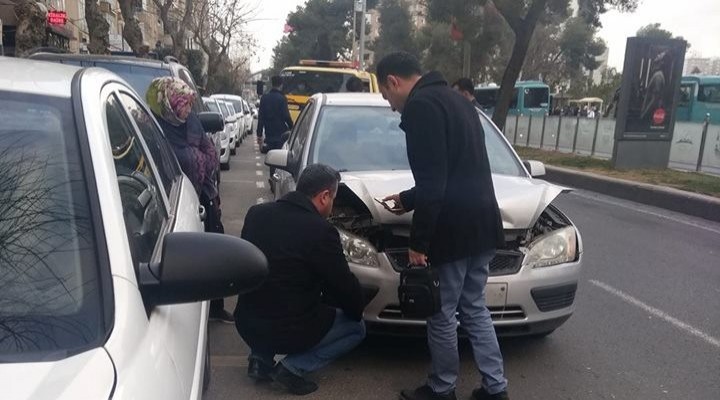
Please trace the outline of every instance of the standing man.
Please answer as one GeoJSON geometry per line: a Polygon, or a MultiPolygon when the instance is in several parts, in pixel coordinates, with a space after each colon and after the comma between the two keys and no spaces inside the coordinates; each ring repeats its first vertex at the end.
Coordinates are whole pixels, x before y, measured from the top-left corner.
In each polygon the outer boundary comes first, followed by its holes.
{"type": "Polygon", "coordinates": [[[242,232],[242,237],[260,248],[268,259],[269,275],[261,287],[253,292],[239,297],[235,313],[237,330],[252,349],[249,359],[248,375],[258,381],[273,380],[291,393],[298,395],[310,394],[319,388],[316,384],[306,379],[306,374],[320,369],[358,345],[365,338],[365,328],[362,318],[365,303],[359,282],[349,269],[337,229],[327,219],[331,213],[341,174],[328,166],[316,164],[306,167],[298,180],[297,189],[276,202],[253,206],[247,213],[242,232]],[[278,353],[288,355],[275,365],[274,358],[278,353]],[[328,306],[328,300],[337,306],[328,306]]]}
{"type": "Polygon", "coordinates": [[[440,282],[441,311],[428,319],[427,333],[432,365],[426,384],[413,391],[402,391],[401,400],[454,400],[459,367],[456,310],[472,344],[476,365],[482,376],[482,386],[471,394],[475,400],[508,399],[507,382],[504,376],[503,361],[489,311],[486,306],[484,293],[489,271],[489,265],[498,247],[504,243],[501,219],[495,195],[482,127],[476,110],[471,103],[448,87],[440,72],[430,72],[422,77],[420,64],[414,56],[404,52],[387,55],[377,66],[377,76],[383,96],[395,110],[402,114],[400,126],[406,134],[408,157],[415,181],[415,188],[385,198],[395,202],[397,214],[414,210],[409,247],[409,263],[415,265],[431,265],[439,272],[440,282]]]}
{"type": "Polygon", "coordinates": [[[477,101],[474,94],[474,86],[473,81],[469,78],[459,78],[454,84],[453,82],[452,88],[458,92],[464,97],[470,101],[476,108],[481,109],[480,105],[477,101]]]}
{"type": "Polygon", "coordinates": [[[261,97],[258,117],[257,132],[256,130],[258,145],[263,146],[263,134],[265,144],[268,150],[280,149],[283,145],[282,138],[282,134],[293,128],[293,122],[289,112],[287,100],[282,91],[283,79],[279,76],[273,76],[271,79],[272,89],[261,97]]]}

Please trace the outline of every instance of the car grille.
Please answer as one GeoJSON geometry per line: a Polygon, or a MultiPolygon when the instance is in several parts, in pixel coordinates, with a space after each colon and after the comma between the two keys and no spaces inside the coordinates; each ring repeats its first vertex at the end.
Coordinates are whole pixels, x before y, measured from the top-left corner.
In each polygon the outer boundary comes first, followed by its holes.
{"type": "Polygon", "coordinates": [[[577,288],[577,284],[566,285],[540,288],[531,289],[531,294],[536,305],[540,311],[547,312],[564,308],[571,306],[573,304],[577,288]]]}
{"type": "MultiPolygon", "coordinates": [[[[519,271],[522,265],[522,261],[524,256],[521,252],[515,251],[499,250],[491,262],[489,268],[490,272],[489,276],[499,276],[515,274],[519,271]]],[[[400,272],[407,267],[409,262],[407,249],[389,249],[384,252],[388,257],[395,271],[400,272]]]]}
{"type": "MultiPolygon", "coordinates": [[[[521,306],[507,306],[501,307],[488,307],[493,321],[500,321],[521,320],[527,318],[521,306]]],[[[403,318],[399,305],[390,305],[383,310],[379,315],[379,318],[383,319],[400,320],[405,320],[410,321],[414,319],[403,318]]]]}

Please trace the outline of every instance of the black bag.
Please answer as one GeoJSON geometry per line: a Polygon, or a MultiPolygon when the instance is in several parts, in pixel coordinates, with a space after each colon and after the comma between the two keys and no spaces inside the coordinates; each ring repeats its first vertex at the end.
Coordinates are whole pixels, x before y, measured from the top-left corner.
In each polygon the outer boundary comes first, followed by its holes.
{"type": "Polygon", "coordinates": [[[400,302],[400,306],[403,317],[417,319],[425,319],[432,316],[440,311],[441,306],[440,291],[440,282],[437,270],[428,266],[409,266],[400,273],[400,285],[398,289],[398,294],[400,302]]]}

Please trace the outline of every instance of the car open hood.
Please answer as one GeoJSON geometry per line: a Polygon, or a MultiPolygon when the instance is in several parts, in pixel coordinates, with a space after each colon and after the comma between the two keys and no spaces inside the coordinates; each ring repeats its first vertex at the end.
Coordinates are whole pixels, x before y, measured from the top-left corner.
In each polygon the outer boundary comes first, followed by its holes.
{"type": "MultiPolygon", "coordinates": [[[[526,229],[531,228],[548,205],[560,194],[570,190],[541,180],[522,177],[515,177],[503,175],[493,175],[494,186],[502,217],[504,229],[526,229]]],[[[410,171],[375,171],[371,172],[348,172],[342,173],[342,182],[365,203],[372,215],[374,220],[384,224],[411,224],[411,214],[397,216],[387,211],[377,202],[372,198],[382,198],[412,188],[414,184],[414,179],[410,171]]]]}
{"type": "Polygon", "coordinates": [[[24,363],[14,363],[0,364],[0,387],[2,387],[2,398],[15,399],[51,399],[66,400],[89,399],[107,399],[111,397],[115,381],[115,372],[112,361],[106,351],[102,348],[97,348],[59,361],[24,363]]]}

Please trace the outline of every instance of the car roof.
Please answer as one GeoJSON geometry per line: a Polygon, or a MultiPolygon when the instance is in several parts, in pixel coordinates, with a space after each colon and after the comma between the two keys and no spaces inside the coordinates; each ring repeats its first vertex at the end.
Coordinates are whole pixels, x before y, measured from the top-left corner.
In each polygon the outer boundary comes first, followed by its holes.
{"type": "Polygon", "coordinates": [[[71,97],[71,85],[73,77],[82,69],[78,67],[40,61],[5,57],[0,57],[0,90],[69,98],[71,97]]]}
{"type": "Polygon", "coordinates": [[[237,95],[227,94],[215,94],[210,97],[222,100],[243,100],[242,96],[237,95]]]}
{"type": "Polygon", "coordinates": [[[60,61],[64,60],[80,62],[84,61],[89,62],[98,62],[111,63],[141,66],[160,69],[171,69],[172,65],[169,63],[162,60],[158,60],[141,58],[126,56],[100,55],[78,54],[52,53],[35,53],[29,58],[39,60],[47,60],[60,61]]]}
{"type": "Polygon", "coordinates": [[[324,103],[325,105],[346,106],[363,106],[390,107],[389,103],[380,94],[370,93],[331,93],[329,94],[321,94],[315,96],[322,96],[325,98],[324,103]]]}

